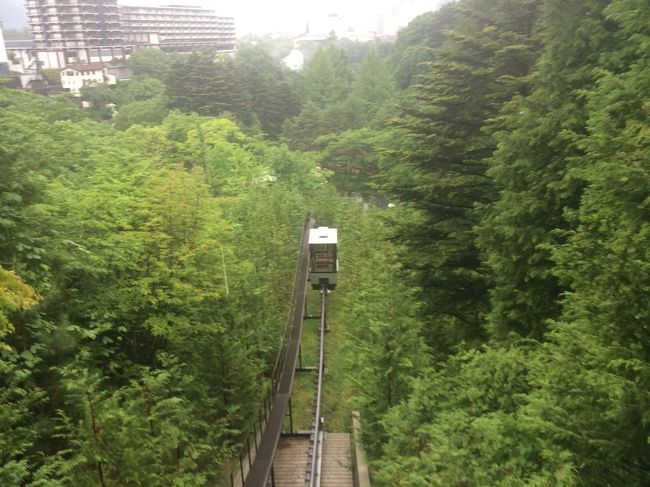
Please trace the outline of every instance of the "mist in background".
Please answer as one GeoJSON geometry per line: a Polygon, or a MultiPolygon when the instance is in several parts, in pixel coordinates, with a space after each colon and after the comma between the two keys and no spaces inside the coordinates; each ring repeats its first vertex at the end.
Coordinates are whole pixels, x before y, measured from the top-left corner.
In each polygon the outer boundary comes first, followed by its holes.
{"type": "MultiPolygon", "coordinates": [[[[235,17],[237,36],[249,34],[276,34],[297,35],[306,32],[308,27],[312,31],[325,28],[332,15],[337,15],[338,22],[346,28],[356,31],[377,31],[379,24],[384,26],[386,33],[406,24],[414,17],[427,11],[435,10],[447,0],[377,0],[370,2],[355,2],[348,0],[332,0],[325,2],[298,0],[278,0],[271,2],[264,0],[237,0],[230,2],[211,0],[118,0],[119,4],[149,6],[170,4],[179,5],[194,5],[215,10],[218,15],[235,17]]],[[[28,22],[24,0],[0,0],[0,21],[5,29],[15,29],[28,26],[28,22]]]]}

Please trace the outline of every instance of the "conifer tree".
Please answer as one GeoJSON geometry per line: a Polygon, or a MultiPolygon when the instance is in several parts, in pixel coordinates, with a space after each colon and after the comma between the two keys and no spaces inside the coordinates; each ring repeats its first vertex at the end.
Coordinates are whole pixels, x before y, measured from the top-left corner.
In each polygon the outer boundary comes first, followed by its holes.
{"type": "Polygon", "coordinates": [[[382,178],[383,188],[418,210],[417,216],[404,225],[398,225],[399,237],[408,244],[410,266],[416,271],[433,325],[427,330],[429,342],[444,351],[458,341],[480,339],[487,306],[488,272],[476,247],[474,226],[478,223],[477,206],[489,204],[495,197],[494,184],[486,177],[487,161],[494,149],[494,144],[486,130],[489,121],[496,116],[502,104],[524,88],[527,75],[535,57],[534,25],[540,1],[511,1],[487,2],[478,0],[458,3],[455,7],[462,15],[444,45],[436,51],[436,59],[428,64],[429,71],[411,90],[403,109],[405,113],[399,123],[402,131],[395,135],[407,141],[396,156],[397,162],[382,178]]]}
{"type": "Polygon", "coordinates": [[[321,108],[337,102],[343,101],[349,92],[352,75],[344,52],[332,43],[326,47],[319,50],[304,68],[304,95],[306,100],[314,103],[321,108]]]}
{"type": "Polygon", "coordinates": [[[554,241],[554,231],[569,228],[564,216],[565,208],[577,208],[583,182],[571,170],[574,160],[584,152],[576,142],[585,134],[586,109],[583,90],[594,84],[594,69],[602,52],[617,44],[603,17],[602,8],[607,2],[599,0],[577,1],[548,1],[545,5],[543,29],[544,56],[539,61],[534,79],[534,89],[529,96],[519,97],[508,104],[499,119],[495,137],[498,145],[489,173],[499,192],[499,198],[489,210],[481,223],[480,239],[494,276],[494,287],[491,297],[490,328],[494,337],[504,337],[511,331],[541,339],[545,328],[545,319],[557,317],[560,311],[558,299],[562,289],[552,271],[549,247],[554,241]]]}
{"type": "Polygon", "coordinates": [[[396,94],[395,84],[391,74],[384,63],[378,55],[375,49],[371,49],[360,66],[356,74],[354,81],[351,86],[351,96],[360,104],[365,123],[371,122],[378,113],[381,108],[392,102],[396,94]]]}
{"type": "Polygon", "coordinates": [[[389,64],[399,88],[404,89],[418,82],[418,78],[427,72],[427,63],[433,60],[435,56],[435,49],[440,48],[446,39],[445,30],[452,29],[456,23],[458,12],[453,6],[443,6],[438,11],[425,13],[415,18],[403,29],[399,31],[389,59],[389,64]]]}
{"type": "Polygon", "coordinates": [[[571,453],[583,485],[646,485],[650,479],[650,429],[647,421],[650,384],[650,307],[647,300],[650,287],[650,209],[647,204],[650,191],[650,117],[647,95],[650,84],[650,6],[645,2],[620,0],[610,2],[601,13],[609,32],[615,32],[618,42],[610,42],[598,58],[598,68],[592,69],[596,82],[585,91],[585,133],[576,142],[578,155],[571,159],[569,169],[572,176],[582,181],[578,208],[564,212],[568,229],[561,234],[562,242],[551,249],[553,273],[567,290],[562,299],[563,312],[560,319],[552,325],[544,352],[547,358],[534,401],[535,413],[544,420],[542,432],[571,453]]]}
{"type": "Polygon", "coordinates": [[[287,118],[297,115],[301,109],[297,94],[289,80],[285,69],[279,62],[272,59],[270,55],[260,48],[244,48],[239,51],[235,59],[235,65],[238,76],[246,92],[250,94],[251,109],[257,117],[265,133],[274,138],[280,134],[282,124],[287,118]]]}

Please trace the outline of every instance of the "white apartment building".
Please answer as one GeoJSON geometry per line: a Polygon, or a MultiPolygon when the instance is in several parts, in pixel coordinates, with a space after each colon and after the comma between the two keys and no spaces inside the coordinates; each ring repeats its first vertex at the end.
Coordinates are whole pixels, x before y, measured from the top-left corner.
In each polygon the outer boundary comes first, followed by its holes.
{"type": "Polygon", "coordinates": [[[202,48],[213,48],[220,51],[231,52],[236,49],[236,43],[234,18],[217,16],[216,12],[196,6],[185,6],[167,5],[158,7],[120,6],[121,25],[125,36],[125,42],[136,47],[158,47],[166,51],[190,52],[202,48]]]}

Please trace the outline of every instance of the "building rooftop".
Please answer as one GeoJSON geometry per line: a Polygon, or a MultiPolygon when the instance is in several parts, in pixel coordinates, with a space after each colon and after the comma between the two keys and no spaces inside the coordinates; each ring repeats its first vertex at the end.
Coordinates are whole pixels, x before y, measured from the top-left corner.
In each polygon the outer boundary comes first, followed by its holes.
{"type": "Polygon", "coordinates": [[[102,63],[88,63],[84,64],[70,64],[61,70],[74,70],[82,72],[87,71],[100,70],[106,67],[106,64],[102,63]]]}
{"type": "Polygon", "coordinates": [[[34,46],[34,41],[31,39],[5,39],[5,44],[7,49],[32,49],[34,46]]]}

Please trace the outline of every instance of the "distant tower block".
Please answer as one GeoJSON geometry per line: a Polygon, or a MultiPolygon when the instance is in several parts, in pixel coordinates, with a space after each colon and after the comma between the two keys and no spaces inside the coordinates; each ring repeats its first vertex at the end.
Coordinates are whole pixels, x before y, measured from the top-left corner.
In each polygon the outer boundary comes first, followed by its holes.
{"type": "Polygon", "coordinates": [[[6,76],[10,74],[10,66],[9,61],[7,55],[6,48],[2,31],[0,26],[0,76],[6,76]]]}
{"type": "Polygon", "coordinates": [[[382,13],[377,16],[376,23],[376,32],[379,36],[384,34],[385,24],[385,17],[382,13]]]}

